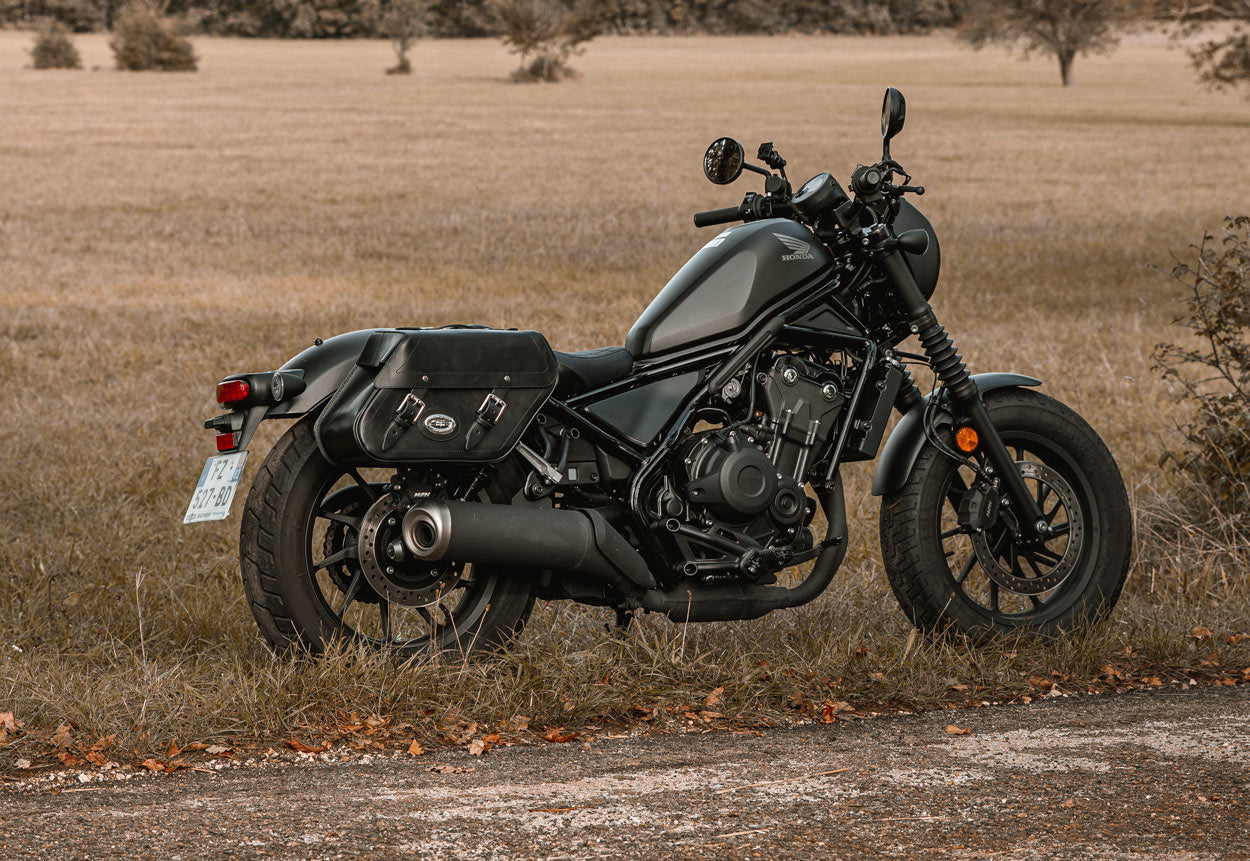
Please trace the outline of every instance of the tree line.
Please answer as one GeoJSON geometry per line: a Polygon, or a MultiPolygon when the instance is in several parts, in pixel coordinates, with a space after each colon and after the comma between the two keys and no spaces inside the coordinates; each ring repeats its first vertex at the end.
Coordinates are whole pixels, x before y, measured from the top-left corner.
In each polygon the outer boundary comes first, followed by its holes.
{"type": "MultiPolygon", "coordinates": [[[[607,33],[777,33],[788,32],[902,34],[958,24],[963,0],[596,0],[592,5],[576,0],[560,0],[570,12],[579,5],[590,5],[607,33]]],[[[253,37],[342,38],[387,35],[382,28],[392,0],[168,0],[159,4],[164,15],[184,19],[193,28],[209,34],[253,37]]],[[[111,29],[124,0],[0,0],[0,26],[29,26],[46,19],[57,20],[74,32],[111,29]]],[[[489,10],[490,0],[435,0],[429,4],[428,35],[440,37],[477,37],[502,35],[489,10]]]]}

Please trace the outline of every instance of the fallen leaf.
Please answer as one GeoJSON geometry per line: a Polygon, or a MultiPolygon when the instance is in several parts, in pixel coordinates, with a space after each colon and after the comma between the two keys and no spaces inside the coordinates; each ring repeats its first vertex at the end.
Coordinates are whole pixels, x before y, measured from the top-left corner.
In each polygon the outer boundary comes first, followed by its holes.
{"type": "Polygon", "coordinates": [[[98,766],[103,766],[107,764],[108,760],[104,754],[96,750],[90,750],[85,756],[88,761],[98,766]]]}
{"type": "Polygon", "coordinates": [[[153,758],[149,758],[142,761],[142,766],[152,772],[165,772],[165,765],[158,760],[153,758]]]}
{"type": "Polygon", "coordinates": [[[14,761],[15,767],[19,769],[24,770],[32,768],[32,764],[30,760],[25,758],[20,758],[14,761]]]}
{"type": "Polygon", "coordinates": [[[499,742],[501,737],[500,733],[491,733],[483,736],[482,740],[489,745],[493,745],[499,742]]]}
{"type": "Polygon", "coordinates": [[[805,698],[801,692],[796,691],[788,700],[788,707],[796,709],[804,709],[806,706],[805,698]]]}
{"type": "Polygon", "coordinates": [[[1141,680],[1142,683],[1155,687],[1163,687],[1163,681],[1157,676],[1152,676],[1150,677],[1143,677],[1141,680]]]}
{"type": "Polygon", "coordinates": [[[0,712],[0,727],[10,733],[15,733],[20,727],[25,726],[23,722],[16,719],[13,712],[0,712]]]}
{"type": "Polygon", "coordinates": [[[658,708],[654,707],[647,707],[635,705],[630,707],[630,712],[633,717],[643,721],[650,721],[654,719],[658,716],[658,708]]]}
{"type": "Polygon", "coordinates": [[[518,732],[522,732],[528,729],[530,720],[527,716],[519,715],[514,717],[510,723],[513,730],[518,732]]]}
{"type": "Polygon", "coordinates": [[[964,684],[952,684],[947,687],[951,690],[958,691],[965,691],[969,690],[969,686],[964,684]]]}
{"type": "MultiPolygon", "coordinates": [[[[1237,644],[1250,639],[1250,633],[1236,633],[1229,636],[1227,639],[1227,644],[1237,644]]],[[[2,714],[0,718],[3,718],[2,714]]]]}
{"type": "Polygon", "coordinates": [[[844,701],[833,702],[825,701],[822,705],[820,714],[822,722],[828,724],[835,721],[839,712],[847,712],[855,710],[850,704],[844,701]]]}
{"type": "Polygon", "coordinates": [[[379,728],[384,726],[390,722],[390,718],[386,718],[374,715],[365,719],[365,724],[371,728],[379,728]]]}
{"type": "Polygon", "coordinates": [[[187,762],[181,759],[175,759],[165,763],[165,772],[172,773],[180,769],[184,769],[189,767],[187,762]]]}
{"type": "Polygon", "coordinates": [[[1073,799],[1069,798],[1063,802],[1059,806],[1062,808],[1069,809],[1074,807],[1075,803],[1073,799]]]}
{"type": "Polygon", "coordinates": [[[951,735],[956,735],[960,736],[965,735],[971,735],[973,731],[971,728],[962,728],[954,724],[948,724],[945,729],[946,734],[951,735]]]}
{"type": "Polygon", "coordinates": [[[302,753],[316,753],[323,752],[326,748],[323,746],[312,746],[305,744],[297,739],[291,737],[285,744],[292,749],[302,753]]]}
{"type": "Polygon", "coordinates": [[[72,728],[69,724],[63,724],[59,726],[50,739],[50,741],[54,746],[61,747],[68,747],[71,742],[72,728]]]}
{"type": "Polygon", "coordinates": [[[78,765],[80,761],[78,757],[69,751],[59,751],[56,755],[63,765],[70,767],[74,767],[78,765]]]}
{"type": "Polygon", "coordinates": [[[1191,632],[1191,636],[1198,640],[1209,639],[1214,636],[1212,631],[1208,628],[1204,626],[1195,626],[1191,632]]]}
{"type": "Polygon", "coordinates": [[[717,687],[705,697],[705,707],[709,709],[722,702],[725,688],[723,685],[717,687]]]}
{"type": "Polygon", "coordinates": [[[112,733],[99,739],[91,746],[91,750],[96,751],[101,751],[106,750],[113,746],[117,737],[117,733],[112,733]]]}
{"type": "Polygon", "coordinates": [[[1036,676],[1029,676],[1026,681],[1030,684],[1044,691],[1047,691],[1054,687],[1054,683],[1050,680],[1036,676]]]}
{"type": "Polygon", "coordinates": [[[232,748],[224,745],[214,744],[206,747],[205,752],[211,755],[222,756],[229,756],[232,752],[232,748]]]}
{"type": "Polygon", "coordinates": [[[544,733],[543,737],[546,741],[556,743],[566,743],[578,738],[579,732],[564,733],[562,728],[550,728],[544,733]]]}
{"type": "Polygon", "coordinates": [[[480,756],[490,749],[490,746],[481,739],[473,739],[468,745],[467,752],[472,756],[480,756]]]}
{"type": "Polygon", "coordinates": [[[168,747],[165,755],[168,757],[172,757],[176,756],[182,752],[182,748],[179,747],[175,741],[171,741],[168,747]]]}
{"type": "Polygon", "coordinates": [[[462,773],[469,773],[475,771],[475,766],[463,767],[455,766],[444,764],[437,764],[427,767],[426,771],[439,774],[462,773]]]}
{"type": "Polygon", "coordinates": [[[413,756],[419,756],[425,754],[426,750],[422,746],[417,740],[413,740],[408,748],[408,753],[413,756]]]}

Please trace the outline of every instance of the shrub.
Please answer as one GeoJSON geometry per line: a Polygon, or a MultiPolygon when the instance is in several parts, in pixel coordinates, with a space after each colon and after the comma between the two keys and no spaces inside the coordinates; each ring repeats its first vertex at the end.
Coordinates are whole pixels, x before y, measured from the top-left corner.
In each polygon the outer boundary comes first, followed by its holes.
{"type": "Polygon", "coordinates": [[[45,20],[37,29],[31,53],[33,68],[38,69],[82,69],[81,58],[70,37],[68,28],[57,20],[45,20]]]}
{"type": "Polygon", "coordinates": [[[197,60],[190,42],[178,32],[173,22],[159,13],[155,8],[140,0],[136,0],[123,8],[116,16],[113,36],[109,43],[115,57],[116,67],[121,70],[138,71],[152,70],[163,71],[196,71],[197,60]]]}
{"type": "Polygon", "coordinates": [[[387,74],[410,74],[411,65],[407,55],[416,40],[427,32],[431,5],[431,0],[391,0],[388,8],[382,19],[381,26],[382,32],[392,40],[392,46],[398,59],[395,66],[387,69],[387,74]]]}
{"type": "Polygon", "coordinates": [[[585,51],[583,46],[600,33],[601,17],[591,2],[580,2],[571,9],[556,0],[495,0],[489,8],[489,15],[501,34],[501,39],[509,51],[519,55],[521,65],[513,72],[512,79],[518,82],[545,81],[554,82],[579,76],[568,62],[571,57],[585,51]]]}
{"type": "Polygon", "coordinates": [[[1186,312],[1175,320],[1195,336],[1187,346],[1160,344],[1154,352],[1155,367],[1179,387],[1181,399],[1194,407],[1192,422],[1180,428],[1185,448],[1165,455],[1187,480],[1187,502],[1198,522],[1215,522],[1243,533],[1250,530],[1250,216],[1227,217],[1219,238],[1205,234],[1193,266],[1179,259],[1169,275],[1187,289],[1186,312]],[[1197,374],[1185,372],[1196,367],[1197,374]]]}

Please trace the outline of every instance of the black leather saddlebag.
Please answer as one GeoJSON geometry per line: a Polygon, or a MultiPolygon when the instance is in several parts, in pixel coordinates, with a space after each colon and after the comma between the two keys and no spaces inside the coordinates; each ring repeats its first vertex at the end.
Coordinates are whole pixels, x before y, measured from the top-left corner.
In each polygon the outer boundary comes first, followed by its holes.
{"type": "Polygon", "coordinates": [[[531,331],[508,331],[473,328],[382,330],[370,336],[357,362],[316,421],[315,434],[322,453],[333,463],[358,466],[432,462],[489,462],[501,459],[509,453],[555,389],[558,371],[556,359],[542,334],[531,331]]]}

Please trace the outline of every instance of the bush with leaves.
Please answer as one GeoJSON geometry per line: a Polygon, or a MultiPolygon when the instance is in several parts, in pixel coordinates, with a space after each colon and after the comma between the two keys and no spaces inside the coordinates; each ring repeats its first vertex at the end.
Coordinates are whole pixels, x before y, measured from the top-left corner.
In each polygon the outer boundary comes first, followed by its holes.
{"type": "MultiPolygon", "coordinates": [[[[1180,3],[1178,37],[1196,33],[1211,20],[1230,20],[1235,22],[1231,28],[1220,31],[1190,49],[1189,54],[1200,80],[1212,88],[1219,90],[1240,85],[1250,85],[1250,0],[1210,0],[1206,2],[1184,1],[1180,3]]],[[[1250,98],[1250,86],[1246,87],[1246,95],[1250,98]]]]}
{"type": "Polygon", "coordinates": [[[162,71],[196,71],[197,60],[189,40],[179,33],[174,22],[164,16],[153,6],[141,0],[136,0],[123,8],[116,16],[113,36],[109,42],[118,70],[139,71],[151,70],[162,71]]]}
{"type": "Polygon", "coordinates": [[[1185,448],[1165,455],[1187,480],[1188,514],[1198,522],[1215,522],[1243,533],[1250,531],[1250,216],[1227,217],[1220,236],[1205,235],[1193,263],[1178,260],[1169,275],[1186,288],[1186,312],[1175,321],[1194,335],[1188,345],[1160,344],[1154,352],[1155,367],[1179,388],[1181,398],[1195,408],[1191,422],[1180,428],[1185,448]]]}
{"type": "Polygon", "coordinates": [[[33,45],[31,49],[32,64],[35,69],[82,69],[81,58],[70,37],[68,28],[57,20],[44,20],[36,31],[33,45]]]}
{"type": "Polygon", "coordinates": [[[513,80],[520,82],[545,81],[554,82],[579,76],[569,64],[570,57],[583,53],[584,45],[601,33],[602,21],[599,12],[591,0],[580,0],[571,8],[556,0],[494,0],[487,9],[491,21],[501,34],[501,39],[509,51],[519,55],[521,65],[512,73],[513,80]]]}
{"type": "Polygon", "coordinates": [[[391,0],[382,18],[381,25],[382,33],[391,39],[393,49],[397,57],[397,64],[387,70],[387,74],[408,74],[412,71],[408,55],[415,41],[428,32],[432,0],[391,0]]]}

